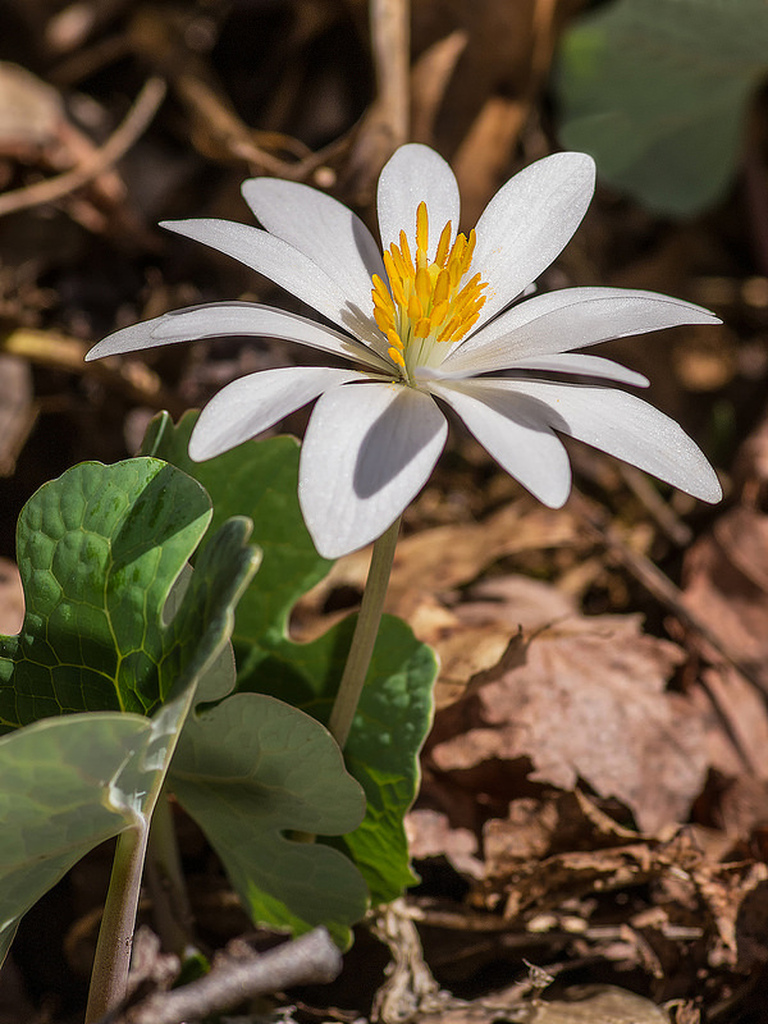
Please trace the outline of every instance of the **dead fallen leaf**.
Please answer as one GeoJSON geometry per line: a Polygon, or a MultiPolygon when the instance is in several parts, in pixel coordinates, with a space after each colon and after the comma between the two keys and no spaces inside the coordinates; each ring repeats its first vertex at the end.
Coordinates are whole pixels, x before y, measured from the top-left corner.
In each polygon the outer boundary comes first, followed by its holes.
{"type": "Polygon", "coordinates": [[[757,965],[765,964],[768,960],[768,881],[762,881],[745,896],[738,909],[735,925],[739,969],[745,972],[752,972],[757,965]]]}
{"type": "Polygon", "coordinates": [[[630,809],[642,830],[651,832],[686,819],[692,802],[701,790],[708,766],[702,718],[695,705],[683,695],[665,692],[666,682],[685,655],[672,643],[641,634],[641,616],[627,616],[573,617],[542,630],[517,650],[517,661],[507,656],[498,667],[472,680],[463,698],[437,716],[430,760],[439,772],[465,771],[491,761],[506,763],[528,759],[532,766],[529,779],[572,791],[581,777],[602,797],[616,797],[630,809]]]}
{"type": "MultiPolygon", "coordinates": [[[[482,522],[439,527],[418,532],[399,541],[386,601],[386,610],[409,621],[424,599],[473,582],[487,568],[502,558],[528,551],[571,546],[584,539],[585,534],[575,516],[566,509],[550,510],[524,497],[505,506],[482,522]]],[[[318,616],[334,591],[352,587],[362,593],[370,563],[371,547],[337,560],[327,577],[307,594],[297,606],[297,613],[304,620],[318,616]]],[[[311,634],[328,628],[324,621],[311,627],[311,634]]],[[[300,639],[306,639],[308,634],[302,631],[300,639]]]]}
{"type": "Polygon", "coordinates": [[[31,367],[25,360],[0,352],[0,476],[9,476],[14,473],[17,459],[25,444],[36,418],[31,367]]]}
{"type": "Polygon", "coordinates": [[[535,1006],[525,1024],[669,1024],[669,1018],[665,1011],[647,999],[627,990],[612,986],[579,986],[569,990],[570,1000],[542,1001],[535,1006]]]}
{"type": "Polygon", "coordinates": [[[63,118],[63,104],[58,91],[21,66],[7,62],[0,62],[0,152],[8,153],[23,152],[45,146],[57,137],[63,118]]]}
{"type": "Polygon", "coordinates": [[[768,779],[765,751],[768,747],[768,718],[764,697],[768,690],[768,516],[748,506],[737,506],[720,517],[710,534],[699,540],[689,552],[686,561],[685,603],[719,640],[734,662],[746,669],[751,679],[760,685],[762,693],[731,664],[708,651],[715,665],[703,673],[704,682],[714,696],[726,721],[727,733],[721,723],[713,723],[709,729],[711,763],[724,774],[734,776],[744,771],[744,755],[751,771],[764,781],[768,779]],[[743,753],[740,761],[729,733],[734,737],[743,753]]]}
{"type": "Polygon", "coordinates": [[[16,565],[8,559],[0,557],[0,634],[15,635],[20,631],[24,618],[25,606],[22,586],[19,571],[16,565]]]}
{"type": "Polygon", "coordinates": [[[650,838],[623,827],[603,812],[578,789],[571,793],[550,794],[541,799],[523,797],[510,801],[507,819],[490,819],[483,828],[483,848],[486,855],[486,875],[499,877],[532,860],[540,861],[557,853],[575,850],[596,850],[624,845],[650,838]]]}
{"type": "Polygon", "coordinates": [[[483,863],[478,856],[478,841],[476,835],[469,829],[451,827],[447,815],[439,811],[428,809],[414,809],[406,815],[405,824],[410,854],[416,861],[443,856],[459,873],[478,878],[483,876],[485,869],[483,863]]]}

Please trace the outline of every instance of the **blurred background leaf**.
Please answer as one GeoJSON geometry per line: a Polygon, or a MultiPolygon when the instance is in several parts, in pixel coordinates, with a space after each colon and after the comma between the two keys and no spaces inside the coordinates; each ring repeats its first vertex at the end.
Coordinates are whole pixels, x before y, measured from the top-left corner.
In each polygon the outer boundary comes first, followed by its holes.
{"type": "Polygon", "coordinates": [[[618,190],[626,192],[655,211],[677,217],[693,215],[721,198],[736,174],[743,155],[750,99],[768,72],[768,6],[760,0],[724,3],[719,0],[618,0],[581,17],[562,39],[556,86],[560,110],[560,140],[565,147],[589,152],[597,161],[600,177],[618,190]]]}

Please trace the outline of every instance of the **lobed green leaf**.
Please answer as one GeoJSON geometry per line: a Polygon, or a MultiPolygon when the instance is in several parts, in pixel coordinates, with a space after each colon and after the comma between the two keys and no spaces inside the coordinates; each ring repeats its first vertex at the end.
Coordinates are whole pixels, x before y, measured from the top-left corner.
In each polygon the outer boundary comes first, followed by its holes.
{"type": "Polygon", "coordinates": [[[39,489],[22,510],[17,527],[17,556],[27,608],[21,632],[15,637],[0,637],[0,727],[12,728],[55,715],[84,711],[121,710],[150,715],[167,695],[179,672],[180,658],[162,620],[162,610],[174,584],[205,531],[211,518],[210,502],[202,486],[182,472],[155,459],[131,459],[109,467],[98,463],[82,463],[39,489]]]}
{"type": "MultiPolygon", "coordinates": [[[[238,669],[238,693],[265,693],[300,708],[324,724],[327,720],[350,643],[355,619],[348,619],[311,644],[295,644],[287,635],[288,616],[297,599],[326,573],[330,564],[316,553],[302,520],[297,495],[299,448],[293,439],[281,437],[246,444],[203,464],[190,463],[185,451],[196,416],[189,413],[175,428],[166,415],[153,421],[144,449],[183,466],[206,486],[214,503],[215,517],[244,513],[254,518],[254,538],[263,550],[263,564],[257,583],[238,605],[234,635],[238,669]],[[255,595],[266,579],[267,596],[255,595]]],[[[432,717],[432,686],[436,673],[436,658],[428,646],[419,643],[405,624],[393,618],[384,617],[358,712],[345,751],[348,769],[364,788],[367,802],[364,821],[338,844],[343,846],[363,874],[375,903],[390,901],[413,881],[402,819],[417,793],[419,778],[418,754],[432,717]]],[[[243,897],[255,907],[259,901],[244,878],[237,887],[243,897]]],[[[235,857],[234,841],[231,853],[218,848],[224,862],[235,857]]],[[[212,834],[213,830],[199,818],[200,825],[212,834]]],[[[276,921],[285,911],[272,910],[276,921]]],[[[268,913],[264,901],[259,912],[268,913]]]]}
{"type": "Polygon", "coordinates": [[[172,765],[170,783],[180,802],[206,833],[255,922],[300,933],[324,923],[342,946],[349,944],[349,926],[364,916],[368,895],[365,883],[353,864],[337,850],[288,838],[287,832],[333,835],[355,829],[364,814],[365,800],[359,785],[345,772],[341,754],[326,731],[310,717],[280,701],[260,694],[236,694],[188,720],[172,765]]]}
{"type": "Polygon", "coordinates": [[[18,554],[28,609],[21,634],[0,639],[0,695],[6,725],[19,725],[28,715],[50,712],[52,716],[18,729],[0,741],[0,958],[6,953],[21,915],[93,846],[127,828],[146,829],[199,680],[205,679],[204,696],[221,696],[232,688],[235,673],[227,645],[233,622],[233,607],[257,566],[257,553],[245,546],[251,523],[240,517],[224,524],[202,553],[196,572],[181,572],[210,520],[210,503],[201,486],[178,470],[152,459],[139,459],[109,467],[93,463],[75,467],[37,492],[21,513],[18,554]],[[65,715],[79,705],[111,706],[130,702],[154,712],[153,718],[107,711],[65,715]]]}

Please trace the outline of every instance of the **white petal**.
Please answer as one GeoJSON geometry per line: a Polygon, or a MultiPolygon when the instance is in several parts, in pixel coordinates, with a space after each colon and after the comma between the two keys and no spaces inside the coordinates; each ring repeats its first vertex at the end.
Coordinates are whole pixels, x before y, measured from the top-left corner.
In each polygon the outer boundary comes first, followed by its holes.
{"type": "Polygon", "coordinates": [[[581,153],[557,153],[538,161],[517,174],[498,191],[486,208],[476,226],[477,243],[470,273],[480,272],[484,281],[488,282],[487,299],[478,322],[484,323],[503,309],[556,258],[571,238],[583,218],[594,192],[595,168],[593,158],[581,153]]]}
{"type": "Polygon", "coordinates": [[[517,361],[507,368],[511,372],[522,370],[540,372],[547,374],[556,373],[591,377],[637,387],[648,387],[650,383],[649,378],[610,359],[584,354],[558,354],[550,356],[544,356],[517,361]]]}
{"type": "Polygon", "coordinates": [[[722,493],[716,474],[698,447],[675,421],[636,396],[615,389],[531,381],[481,380],[474,385],[491,390],[501,389],[509,393],[517,393],[540,401],[550,426],[634,465],[694,496],[711,503],[719,501],[722,493]]]}
{"type": "Polygon", "coordinates": [[[454,174],[447,162],[429,147],[419,144],[409,144],[399,148],[383,168],[378,184],[377,209],[382,247],[387,250],[392,242],[399,244],[399,231],[404,230],[413,253],[415,246],[416,212],[420,202],[425,201],[428,211],[430,235],[429,242],[430,259],[434,256],[441,231],[447,222],[451,220],[453,236],[457,232],[460,213],[460,199],[458,187],[454,174]]]}
{"type": "Polygon", "coordinates": [[[348,208],[327,194],[303,184],[274,178],[261,177],[244,181],[242,188],[243,196],[262,225],[271,233],[281,238],[309,258],[335,282],[347,298],[360,309],[371,310],[372,275],[376,273],[386,281],[384,267],[378,245],[362,220],[348,208]]]}
{"type": "Polygon", "coordinates": [[[570,464],[564,446],[548,425],[546,415],[538,401],[520,394],[508,394],[501,390],[483,387],[481,382],[463,381],[454,383],[432,384],[430,390],[451,406],[478,440],[504,469],[546,505],[555,508],[562,506],[569,494],[571,482],[570,464]]]}
{"type": "Polygon", "coordinates": [[[371,316],[372,302],[364,310],[347,297],[335,281],[312,260],[280,238],[252,226],[224,220],[202,218],[180,221],[162,222],[161,226],[184,236],[200,242],[234,258],[268,278],[362,340],[374,345],[381,342],[381,336],[371,316]]]}
{"type": "Polygon", "coordinates": [[[321,324],[284,311],[246,302],[223,302],[204,304],[171,311],[153,319],[119,330],[98,343],[86,356],[87,360],[175,343],[218,337],[245,335],[276,338],[307,345],[317,349],[350,359],[384,372],[392,372],[392,363],[377,355],[362,343],[321,324]]]}
{"type": "Polygon", "coordinates": [[[221,390],[203,410],[190,437],[189,454],[194,461],[202,461],[222,453],[261,433],[292,412],[300,408],[328,389],[353,380],[366,380],[365,375],[357,371],[322,367],[282,367],[254,373],[236,380],[221,390]]]}
{"type": "Polygon", "coordinates": [[[712,313],[694,304],[652,292],[609,288],[579,288],[561,290],[534,296],[518,304],[475,333],[448,355],[441,366],[445,372],[479,373],[505,369],[518,359],[564,352],[613,339],[686,324],[716,324],[720,322],[712,313]]]}
{"type": "MultiPolygon", "coordinates": [[[[85,356],[85,362],[100,358],[130,352],[139,351],[162,346],[172,342],[178,342],[192,340],[190,336],[186,334],[178,337],[158,338],[153,333],[155,329],[169,314],[163,316],[140,322],[114,332],[93,346],[85,356]]],[[[198,307],[189,307],[193,309],[198,307]]]]}
{"type": "Polygon", "coordinates": [[[310,419],[300,455],[299,497],[305,521],[320,554],[333,559],[359,548],[381,536],[425,484],[448,436],[446,419],[430,397],[410,387],[394,384],[354,384],[327,391],[319,400],[310,419]]]}
{"type": "Polygon", "coordinates": [[[386,372],[393,372],[392,362],[378,355],[362,343],[322,324],[279,309],[247,302],[226,302],[209,304],[170,312],[157,319],[153,334],[157,339],[178,340],[183,336],[189,340],[218,336],[251,335],[276,338],[308,345],[314,348],[358,361],[386,372]]]}

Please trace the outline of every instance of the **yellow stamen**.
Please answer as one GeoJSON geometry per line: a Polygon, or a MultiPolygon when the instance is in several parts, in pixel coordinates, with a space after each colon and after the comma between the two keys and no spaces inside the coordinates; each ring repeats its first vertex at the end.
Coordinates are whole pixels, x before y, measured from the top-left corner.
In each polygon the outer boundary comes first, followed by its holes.
{"type": "Polygon", "coordinates": [[[383,252],[383,258],[389,279],[393,299],[397,306],[402,307],[406,305],[406,300],[402,282],[402,276],[398,270],[394,259],[388,251],[383,252]]]}
{"type": "Polygon", "coordinates": [[[435,262],[440,268],[444,267],[447,259],[449,250],[451,233],[451,223],[449,220],[444,227],[440,236],[435,258],[435,262]]]}
{"type": "Polygon", "coordinates": [[[373,318],[386,339],[388,356],[410,383],[417,366],[438,366],[444,356],[438,353],[436,346],[442,343],[454,344],[464,338],[477,322],[486,299],[483,293],[487,286],[478,272],[467,280],[476,246],[476,235],[473,229],[468,236],[459,233],[451,245],[452,222],[445,223],[440,234],[434,260],[428,258],[429,221],[426,203],[420,202],[416,214],[415,253],[411,249],[404,230],[399,232],[399,245],[394,243],[382,254],[389,285],[377,274],[372,277],[373,318]]]}
{"type": "Polygon", "coordinates": [[[402,351],[404,347],[403,343],[396,331],[393,329],[389,329],[386,333],[388,340],[393,347],[402,351]]]}
{"type": "Polygon", "coordinates": [[[428,213],[426,205],[422,200],[417,209],[417,223],[416,236],[418,249],[426,252],[428,249],[428,213]]]}
{"type": "Polygon", "coordinates": [[[391,298],[386,286],[378,274],[374,274],[372,280],[374,287],[374,298],[378,297],[385,303],[391,303],[391,298]]]}
{"type": "Polygon", "coordinates": [[[450,309],[450,304],[446,300],[433,307],[430,315],[430,319],[433,329],[440,325],[444,320],[450,309]]]}
{"type": "Polygon", "coordinates": [[[409,298],[407,309],[407,314],[411,321],[414,322],[418,321],[423,315],[423,310],[416,294],[412,293],[409,298]]]}
{"type": "Polygon", "coordinates": [[[426,309],[430,301],[432,290],[432,284],[430,276],[425,267],[420,267],[417,271],[415,281],[415,286],[416,294],[421,305],[422,309],[426,309]]]}
{"type": "Polygon", "coordinates": [[[468,270],[474,253],[476,242],[476,236],[474,228],[470,232],[466,247],[461,258],[461,269],[462,277],[468,270]]]}
{"type": "Polygon", "coordinates": [[[447,270],[443,269],[439,273],[436,280],[433,293],[433,302],[437,305],[447,301],[451,290],[450,275],[447,270]]]}
{"type": "MultiPolygon", "coordinates": [[[[410,251],[406,234],[404,230],[400,230],[400,253],[404,262],[406,270],[412,278],[415,274],[415,270],[410,251]]],[[[393,242],[391,249],[396,249],[393,242]]]]}
{"type": "Polygon", "coordinates": [[[386,335],[390,329],[393,329],[392,321],[389,318],[380,308],[375,306],[373,312],[374,320],[381,331],[386,335]]]}

